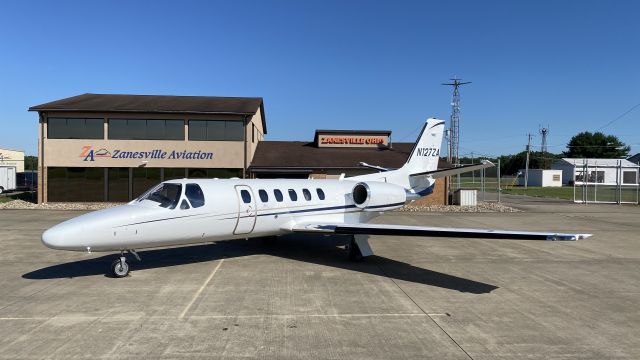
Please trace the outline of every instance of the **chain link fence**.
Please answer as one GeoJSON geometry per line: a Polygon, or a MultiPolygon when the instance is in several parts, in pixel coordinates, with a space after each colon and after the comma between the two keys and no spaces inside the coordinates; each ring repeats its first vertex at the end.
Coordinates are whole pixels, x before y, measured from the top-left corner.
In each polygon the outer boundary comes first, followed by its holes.
{"type": "MultiPolygon", "coordinates": [[[[582,174],[587,174],[586,178],[582,179],[577,171],[576,179],[581,181],[574,181],[560,187],[542,187],[524,186],[524,173],[519,173],[515,175],[500,175],[500,162],[496,161],[496,166],[451,177],[450,183],[452,193],[460,189],[476,189],[478,196],[477,200],[483,202],[500,202],[503,194],[523,195],[583,203],[640,204],[640,191],[638,169],[626,168],[620,165],[607,171],[613,171],[615,175],[607,174],[607,179],[614,178],[613,182],[605,183],[602,173],[603,169],[589,166],[582,170],[582,174]],[[633,176],[629,171],[635,171],[633,176]]],[[[470,162],[462,165],[471,165],[470,162]]]]}

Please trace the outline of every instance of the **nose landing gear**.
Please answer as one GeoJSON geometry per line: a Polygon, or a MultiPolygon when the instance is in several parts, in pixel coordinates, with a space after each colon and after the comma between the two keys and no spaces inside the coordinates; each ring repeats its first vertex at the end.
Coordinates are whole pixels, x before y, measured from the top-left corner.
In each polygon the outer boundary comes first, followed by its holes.
{"type": "MultiPolygon", "coordinates": [[[[125,277],[130,273],[129,265],[126,260],[127,260],[123,250],[122,252],[121,250],[120,257],[116,259],[111,263],[110,272],[114,277],[119,278],[125,277]]],[[[133,254],[135,258],[139,261],[141,261],[141,259],[135,250],[131,249],[132,250],[126,250],[131,254],[133,254]]]]}
{"type": "Polygon", "coordinates": [[[126,277],[129,273],[129,266],[123,253],[119,258],[114,260],[111,265],[111,273],[114,277],[119,278],[126,277]]]}

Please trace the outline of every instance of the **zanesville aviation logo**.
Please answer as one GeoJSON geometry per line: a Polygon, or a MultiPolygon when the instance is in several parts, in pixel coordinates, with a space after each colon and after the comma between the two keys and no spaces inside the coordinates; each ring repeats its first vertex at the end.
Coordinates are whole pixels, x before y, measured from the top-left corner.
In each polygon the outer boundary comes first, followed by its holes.
{"type": "Polygon", "coordinates": [[[131,159],[176,159],[199,160],[209,160],[213,159],[213,152],[204,152],[199,150],[195,151],[186,151],[188,150],[179,151],[173,150],[169,152],[159,149],[148,151],[125,151],[117,149],[111,152],[104,148],[94,150],[93,146],[83,146],[82,150],[79,157],[83,158],[83,161],[95,161],[95,158],[131,159]]]}

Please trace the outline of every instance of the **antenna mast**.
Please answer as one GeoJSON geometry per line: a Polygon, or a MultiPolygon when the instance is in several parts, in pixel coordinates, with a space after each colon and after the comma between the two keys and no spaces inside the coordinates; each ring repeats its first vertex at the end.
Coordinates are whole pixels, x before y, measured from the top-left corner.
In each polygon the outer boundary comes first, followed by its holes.
{"type": "Polygon", "coordinates": [[[539,132],[541,136],[541,151],[543,154],[547,152],[547,138],[549,131],[549,126],[545,127],[541,127],[539,130],[539,132]]]}
{"type": "Polygon", "coordinates": [[[470,84],[472,82],[462,82],[455,76],[451,80],[454,82],[450,83],[442,83],[442,85],[453,86],[454,89],[451,103],[452,111],[450,119],[449,134],[449,159],[457,165],[459,164],[459,154],[460,122],[460,102],[459,87],[466,84],[470,84]]]}

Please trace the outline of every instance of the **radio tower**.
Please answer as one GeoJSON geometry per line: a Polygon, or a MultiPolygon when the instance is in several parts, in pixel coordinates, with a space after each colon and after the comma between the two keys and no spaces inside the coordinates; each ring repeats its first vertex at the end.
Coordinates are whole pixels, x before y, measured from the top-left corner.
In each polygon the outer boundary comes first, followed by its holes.
{"type": "Polygon", "coordinates": [[[451,79],[453,83],[444,83],[441,85],[453,86],[454,89],[451,103],[452,109],[450,120],[449,135],[449,155],[450,161],[453,161],[455,165],[459,164],[459,146],[460,112],[460,102],[459,87],[466,84],[470,84],[472,82],[460,82],[461,79],[455,77],[451,79]]]}
{"type": "Polygon", "coordinates": [[[541,127],[539,130],[539,132],[541,135],[541,151],[543,154],[547,152],[547,136],[549,132],[549,126],[545,127],[541,127]]]}

